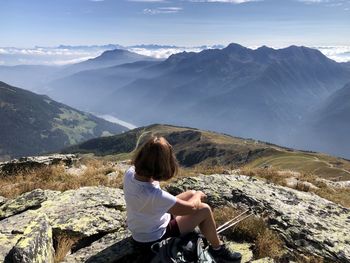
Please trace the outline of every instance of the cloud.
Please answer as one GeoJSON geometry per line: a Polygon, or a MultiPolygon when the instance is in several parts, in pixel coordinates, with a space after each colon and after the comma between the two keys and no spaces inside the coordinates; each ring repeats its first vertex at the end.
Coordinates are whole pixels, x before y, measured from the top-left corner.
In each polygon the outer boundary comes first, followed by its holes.
{"type": "Polygon", "coordinates": [[[144,9],[143,12],[145,14],[151,15],[164,14],[172,14],[180,12],[183,9],[180,7],[160,7],[152,9],[148,8],[144,9]]]}
{"type": "Polygon", "coordinates": [[[91,2],[104,2],[106,0],[88,0],[91,2]]]}
{"type": "Polygon", "coordinates": [[[157,3],[164,2],[168,2],[164,0],[126,0],[129,2],[137,2],[152,3],[153,2],[157,3]]]}
{"type": "Polygon", "coordinates": [[[329,5],[327,6],[339,6],[344,5],[342,4],[346,2],[346,0],[298,0],[296,1],[308,4],[318,4],[325,3],[329,5]]]}
{"type": "Polygon", "coordinates": [[[326,56],[338,62],[350,62],[350,46],[322,46],[318,47],[313,47],[319,50],[326,56]]]}
{"type": "MultiPolygon", "coordinates": [[[[108,45],[104,46],[72,46],[50,47],[21,48],[7,47],[0,47],[0,64],[5,65],[34,64],[37,65],[62,65],[80,62],[100,55],[103,51],[123,47],[116,45],[108,45]]],[[[140,45],[136,46],[124,47],[123,48],[136,53],[157,58],[165,59],[171,55],[185,51],[188,52],[199,52],[205,49],[218,48],[222,48],[222,46],[199,46],[189,47],[169,46],[147,45],[140,45]]],[[[328,57],[338,62],[346,62],[350,61],[350,46],[317,46],[312,48],[314,48],[319,50],[328,57]]],[[[254,49],[258,47],[250,47],[254,49]]]]}
{"type": "Polygon", "coordinates": [[[241,4],[251,2],[255,2],[262,1],[264,0],[189,0],[190,2],[211,3],[226,3],[237,4],[241,4]]]}

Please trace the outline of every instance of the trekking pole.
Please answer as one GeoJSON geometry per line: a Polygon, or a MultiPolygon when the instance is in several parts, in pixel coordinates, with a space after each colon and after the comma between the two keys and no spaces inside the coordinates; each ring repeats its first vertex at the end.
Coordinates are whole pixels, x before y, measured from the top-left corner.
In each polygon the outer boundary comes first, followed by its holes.
{"type": "Polygon", "coordinates": [[[235,220],[242,216],[248,212],[249,212],[249,209],[246,210],[234,218],[226,222],[220,226],[216,229],[218,231],[222,228],[229,224],[235,220]]]}
{"type": "Polygon", "coordinates": [[[218,234],[237,224],[240,222],[253,215],[253,213],[251,213],[247,215],[241,218],[240,218],[236,221],[223,228],[220,228],[220,230],[216,232],[218,233],[218,234]]]}

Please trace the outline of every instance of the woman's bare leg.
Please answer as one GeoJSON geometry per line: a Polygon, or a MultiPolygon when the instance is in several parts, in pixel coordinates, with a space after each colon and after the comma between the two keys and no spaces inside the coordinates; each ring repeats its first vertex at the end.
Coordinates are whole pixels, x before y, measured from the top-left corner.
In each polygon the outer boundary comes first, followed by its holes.
{"type": "Polygon", "coordinates": [[[178,224],[179,228],[181,234],[189,233],[195,229],[198,225],[201,231],[201,232],[210,243],[211,243],[212,247],[216,248],[220,246],[221,244],[216,230],[216,226],[214,218],[212,212],[211,208],[206,203],[201,203],[199,208],[194,214],[182,216],[176,216],[176,220],[178,224]]]}

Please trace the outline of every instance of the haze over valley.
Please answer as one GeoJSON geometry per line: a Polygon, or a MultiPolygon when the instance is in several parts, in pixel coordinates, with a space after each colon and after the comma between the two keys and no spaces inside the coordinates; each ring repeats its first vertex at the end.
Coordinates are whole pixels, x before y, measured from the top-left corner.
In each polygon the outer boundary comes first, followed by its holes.
{"type": "Polygon", "coordinates": [[[269,142],[310,151],[319,151],[350,158],[350,148],[344,143],[350,131],[348,119],[349,110],[347,97],[350,80],[350,68],[348,63],[334,61],[318,50],[302,46],[292,46],[280,49],[275,49],[263,46],[254,50],[231,42],[227,47],[205,49],[199,52],[181,52],[162,59],[138,54],[121,48],[104,51],[101,55],[81,62],[64,66],[38,66],[26,65],[10,67],[0,67],[0,77],[13,85],[47,95],[53,99],[87,112],[92,112],[100,116],[108,115],[131,124],[129,127],[161,123],[196,127],[269,142]]]}

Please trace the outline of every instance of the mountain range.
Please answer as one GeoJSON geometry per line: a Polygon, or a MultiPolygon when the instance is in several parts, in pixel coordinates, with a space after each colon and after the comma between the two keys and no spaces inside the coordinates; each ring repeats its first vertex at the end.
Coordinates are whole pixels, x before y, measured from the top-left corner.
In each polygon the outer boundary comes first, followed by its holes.
{"type": "Polygon", "coordinates": [[[57,100],[77,108],[92,112],[111,115],[139,126],[155,123],[168,123],[218,131],[242,137],[248,137],[292,147],[328,152],[350,158],[350,149],[343,149],[347,142],[346,129],[340,128],[330,130],[335,121],[342,123],[348,122],[349,111],[345,101],[339,93],[350,80],[350,70],[349,63],[338,63],[328,58],[318,50],[305,47],[292,46],[281,49],[274,49],[264,46],[254,50],[233,43],[222,49],[209,49],[198,52],[184,52],[172,55],[166,60],[157,60],[120,49],[105,52],[97,58],[59,69],[49,81],[39,87],[42,92],[57,100]],[[331,105],[339,105],[338,114],[327,117],[331,105]],[[330,138],[327,144],[326,135],[330,138]]]}
{"type": "Polygon", "coordinates": [[[182,167],[218,167],[222,169],[231,169],[242,166],[248,166],[251,168],[265,168],[272,167],[279,170],[287,170],[291,169],[297,172],[314,174],[318,176],[332,180],[350,180],[350,161],[320,153],[300,151],[256,140],[234,137],[229,135],[187,127],[181,127],[170,125],[153,124],[145,127],[140,127],[121,134],[99,138],[95,138],[69,147],[63,150],[63,153],[79,153],[81,154],[92,153],[99,156],[114,155],[118,159],[126,160],[131,158],[138,142],[140,147],[151,135],[158,136],[164,136],[172,146],[177,159],[182,167]]]}
{"type": "Polygon", "coordinates": [[[120,133],[127,130],[127,128],[104,120],[87,113],[82,112],[53,100],[47,96],[43,95],[38,95],[29,91],[18,88],[8,85],[4,82],[0,82],[0,118],[1,122],[0,137],[0,159],[40,154],[47,152],[57,151],[70,145],[96,137],[110,135],[120,133]]]}
{"type": "MultiPolygon", "coordinates": [[[[235,44],[231,44],[225,48],[205,50],[199,53],[185,52],[173,55],[164,61],[142,61],[106,68],[100,68],[93,71],[84,71],[55,81],[50,84],[50,96],[79,108],[116,116],[138,125],[145,125],[158,122],[186,125],[223,132],[243,137],[249,137],[284,145],[306,149],[328,150],[321,140],[315,143],[302,138],[312,137],[316,130],[304,128],[311,125],[310,118],[315,118],[319,108],[326,107],[327,101],[334,93],[343,88],[346,83],[350,82],[350,70],[347,63],[338,63],[326,57],[318,50],[305,47],[292,46],[282,49],[274,49],[264,46],[254,50],[235,44]],[[89,94],[88,99],[81,100],[78,94],[89,94]],[[301,134],[301,130],[306,134],[301,134]]],[[[339,152],[342,156],[350,156],[350,149],[349,153],[339,152]]],[[[337,131],[332,134],[337,138],[337,131]]]]}
{"type": "Polygon", "coordinates": [[[150,61],[157,61],[157,59],[141,55],[122,49],[116,49],[103,52],[100,56],[77,63],[63,66],[35,65],[2,66],[0,66],[0,79],[5,82],[17,86],[39,93],[46,94],[48,90],[47,84],[54,80],[69,76],[75,73],[86,70],[91,70],[105,67],[114,66],[134,62],[141,60],[150,61]]]}

